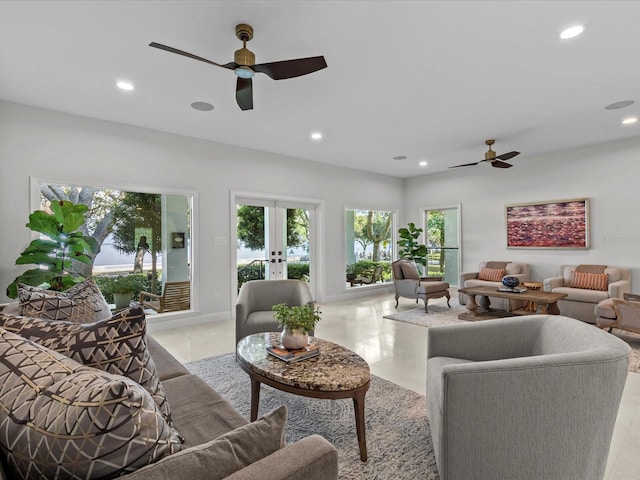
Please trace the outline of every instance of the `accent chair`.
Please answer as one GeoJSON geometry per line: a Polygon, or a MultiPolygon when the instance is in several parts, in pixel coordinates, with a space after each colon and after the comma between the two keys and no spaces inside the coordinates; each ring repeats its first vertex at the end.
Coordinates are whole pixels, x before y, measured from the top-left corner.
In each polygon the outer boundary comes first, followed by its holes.
{"type": "Polygon", "coordinates": [[[431,281],[426,277],[420,277],[415,261],[404,259],[400,259],[392,262],[392,272],[395,291],[396,309],[400,297],[415,299],[417,304],[420,299],[424,301],[425,307],[425,312],[428,312],[428,300],[432,298],[437,298],[446,297],[448,306],[450,307],[450,294],[448,290],[449,284],[443,281],[431,281]]]}
{"type": "Polygon", "coordinates": [[[256,333],[278,331],[279,325],[273,314],[272,306],[283,303],[290,306],[312,304],[313,300],[308,284],[302,280],[253,280],[243,284],[238,295],[236,306],[236,343],[244,337],[256,333]]]}
{"type": "Polygon", "coordinates": [[[631,347],[618,338],[578,320],[556,315],[531,315],[470,323],[429,327],[427,346],[427,410],[440,480],[494,480],[499,479],[538,480],[542,479],[573,480],[603,480],[614,426],[628,370],[631,347]]]}

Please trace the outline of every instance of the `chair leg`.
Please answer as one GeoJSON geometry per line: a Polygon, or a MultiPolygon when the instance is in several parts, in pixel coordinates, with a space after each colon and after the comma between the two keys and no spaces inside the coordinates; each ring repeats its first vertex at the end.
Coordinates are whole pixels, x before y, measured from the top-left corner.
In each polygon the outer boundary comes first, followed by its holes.
{"type": "Polygon", "coordinates": [[[448,289],[446,295],[447,300],[447,304],[449,308],[451,308],[450,303],[450,295],[448,291],[448,289]]]}
{"type": "Polygon", "coordinates": [[[399,300],[399,296],[397,294],[395,297],[396,303],[395,307],[397,310],[399,300]]]}

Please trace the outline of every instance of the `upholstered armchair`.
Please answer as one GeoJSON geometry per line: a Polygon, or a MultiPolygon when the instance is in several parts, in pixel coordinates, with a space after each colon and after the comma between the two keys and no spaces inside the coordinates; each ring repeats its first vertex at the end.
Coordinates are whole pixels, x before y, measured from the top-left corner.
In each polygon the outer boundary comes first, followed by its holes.
{"type": "Polygon", "coordinates": [[[273,314],[272,306],[283,303],[290,306],[312,304],[313,298],[306,282],[299,280],[253,280],[243,284],[238,295],[236,306],[236,343],[242,338],[252,334],[279,330],[279,325],[273,314]]]}
{"type": "Polygon", "coordinates": [[[429,298],[437,298],[446,297],[448,306],[450,307],[450,295],[448,290],[449,286],[448,282],[438,281],[431,281],[426,277],[421,278],[415,262],[411,260],[404,259],[400,259],[392,262],[392,273],[395,290],[396,309],[397,308],[400,297],[415,299],[417,304],[419,299],[423,299],[425,306],[425,312],[428,312],[427,306],[429,298]]]}
{"type": "Polygon", "coordinates": [[[614,298],[603,301],[598,304],[595,309],[596,317],[596,325],[611,332],[613,328],[624,330],[636,333],[640,333],[640,298],[634,295],[624,295],[625,299],[614,298]],[[634,300],[627,299],[635,296],[634,300]]]}
{"type": "Polygon", "coordinates": [[[561,315],[578,319],[592,324],[596,324],[596,306],[604,300],[612,298],[623,298],[624,294],[631,292],[631,271],[625,268],[600,265],[560,265],[560,276],[544,279],[544,291],[567,294],[567,296],[557,302],[561,315]]]}
{"type": "Polygon", "coordinates": [[[427,410],[440,480],[538,480],[542,479],[571,480],[603,480],[613,430],[628,370],[630,346],[618,338],[577,320],[556,315],[532,315],[452,325],[429,327],[427,346],[427,410]]]}
{"type": "MultiPolygon", "coordinates": [[[[489,261],[480,263],[478,271],[462,273],[460,277],[460,288],[466,288],[484,286],[499,288],[503,286],[501,282],[504,276],[513,276],[519,279],[520,283],[527,282],[530,280],[530,268],[528,264],[524,263],[489,261]]],[[[524,307],[527,303],[524,301],[492,297],[489,297],[491,308],[509,312],[524,307]]],[[[468,296],[459,292],[459,304],[466,305],[468,300],[468,296]]]]}

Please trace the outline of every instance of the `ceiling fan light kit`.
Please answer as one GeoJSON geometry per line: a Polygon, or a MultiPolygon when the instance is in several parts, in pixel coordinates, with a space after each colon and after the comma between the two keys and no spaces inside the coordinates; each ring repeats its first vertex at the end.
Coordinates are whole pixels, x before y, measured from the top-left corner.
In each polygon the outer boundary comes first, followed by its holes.
{"type": "Polygon", "coordinates": [[[470,166],[476,165],[483,162],[489,162],[493,167],[498,168],[509,168],[514,166],[504,161],[510,159],[520,154],[520,152],[514,151],[499,155],[496,155],[496,152],[491,148],[495,141],[494,139],[486,139],[485,144],[490,148],[485,154],[485,159],[477,162],[458,165],[450,167],[448,168],[454,168],[470,166]]]}
{"type": "Polygon", "coordinates": [[[150,42],[149,46],[180,55],[226,69],[233,70],[237,77],[236,90],[236,100],[239,107],[243,110],[253,109],[252,79],[256,73],[263,73],[276,81],[306,75],[327,67],[326,61],[323,56],[312,57],[272,62],[261,64],[255,64],[255,54],[246,48],[246,43],[253,38],[253,28],[246,24],[238,24],[235,30],[237,38],[243,42],[243,47],[234,52],[234,61],[226,64],[220,64],[181,50],[154,42],[150,42]]]}

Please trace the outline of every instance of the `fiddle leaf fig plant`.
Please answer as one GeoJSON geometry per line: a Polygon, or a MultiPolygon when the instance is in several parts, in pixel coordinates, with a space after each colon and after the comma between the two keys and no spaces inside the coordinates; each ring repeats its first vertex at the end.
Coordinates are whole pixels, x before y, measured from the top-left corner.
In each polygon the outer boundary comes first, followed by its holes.
{"type": "Polygon", "coordinates": [[[428,251],[426,245],[419,243],[417,239],[423,233],[423,229],[418,227],[413,223],[409,223],[406,228],[400,228],[398,232],[400,239],[398,240],[399,254],[401,258],[412,260],[423,267],[427,267],[427,255],[428,251]]]}
{"type": "Polygon", "coordinates": [[[40,210],[31,213],[25,226],[47,238],[35,238],[16,260],[16,265],[23,265],[34,264],[39,267],[28,270],[16,278],[7,288],[7,295],[11,298],[17,298],[17,284],[22,283],[34,286],[46,285],[49,290],[63,291],[87,278],[77,272],[74,267],[79,262],[90,265],[100,248],[95,238],[83,234],[79,229],[86,221],[85,215],[88,210],[86,205],[73,203],[68,201],[51,202],[51,213],[40,210]]]}

